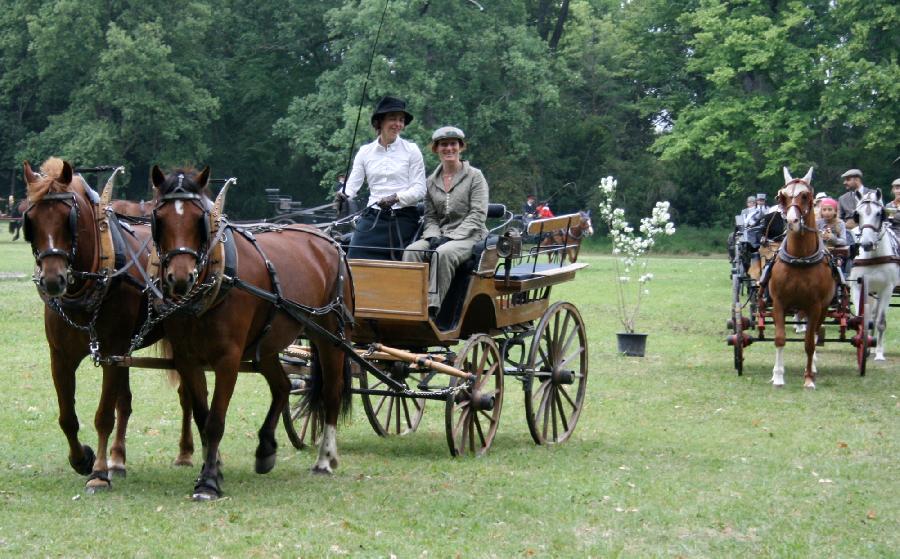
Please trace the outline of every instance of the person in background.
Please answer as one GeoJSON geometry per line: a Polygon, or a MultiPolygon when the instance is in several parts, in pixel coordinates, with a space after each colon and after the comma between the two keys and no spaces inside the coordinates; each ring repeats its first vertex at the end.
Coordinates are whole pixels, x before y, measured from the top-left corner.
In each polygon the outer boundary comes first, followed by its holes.
{"type": "Polygon", "coordinates": [[[846,247],[847,245],[845,224],[838,216],[838,202],[831,198],[825,198],[821,199],[820,206],[821,217],[816,222],[818,229],[827,248],[846,247]]]}
{"type": "Polygon", "coordinates": [[[844,221],[848,229],[854,229],[857,225],[852,217],[856,211],[858,200],[855,193],[864,194],[871,190],[864,186],[862,181],[863,175],[859,169],[850,169],[841,175],[845,187],[847,191],[838,198],[839,210],[839,218],[844,221]]]}
{"type": "Polygon", "coordinates": [[[429,316],[435,318],[447,293],[452,279],[459,264],[472,255],[473,246],[487,236],[486,222],[489,197],[488,185],[481,171],[460,158],[466,146],[464,132],[460,129],[451,125],[436,129],[432,136],[431,150],[439,156],[441,163],[427,179],[427,191],[425,199],[424,229],[421,238],[407,247],[403,257],[404,261],[415,262],[431,260],[428,298],[429,316]]]}
{"type": "Polygon", "coordinates": [[[538,218],[543,219],[548,218],[555,217],[549,206],[548,201],[541,201],[537,206],[537,214],[538,218]]]}
{"type": "Polygon", "coordinates": [[[896,178],[892,183],[891,191],[894,199],[890,201],[884,206],[888,209],[888,214],[892,231],[899,242],[900,240],[900,178],[896,178]]]}
{"type": "Polygon", "coordinates": [[[821,217],[820,212],[820,206],[821,202],[824,198],[828,198],[827,194],[823,192],[819,192],[815,194],[813,206],[814,210],[814,214],[817,220],[821,217]]]}
{"type": "Polygon", "coordinates": [[[747,219],[750,213],[754,211],[756,207],[756,201],[755,196],[751,195],[746,198],[745,207],[740,214],[745,224],[747,223],[747,219]]]}
{"type": "Polygon", "coordinates": [[[536,216],[537,211],[536,206],[536,197],[533,193],[526,196],[526,200],[523,204],[522,211],[522,217],[523,221],[534,219],[536,216]]]}
{"type": "Polygon", "coordinates": [[[418,229],[419,217],[416,205],[425,195],[425,171],[423,157],[417,145],[400,137],[401,132],[414,118],[406,109],[406,102],[395,97],[385,96],[377,104],[369,121],[377,133],[377,138],[372,142],[361,147],[356,156],[345,189],[335,193],[335,206],[355,197],[364,182],[368,183],[370,193],[366,210],[361,214],[350,242],[348,258],[378,259],[385,260],[402,258],[402,250],[412,239],[418,229]]]}

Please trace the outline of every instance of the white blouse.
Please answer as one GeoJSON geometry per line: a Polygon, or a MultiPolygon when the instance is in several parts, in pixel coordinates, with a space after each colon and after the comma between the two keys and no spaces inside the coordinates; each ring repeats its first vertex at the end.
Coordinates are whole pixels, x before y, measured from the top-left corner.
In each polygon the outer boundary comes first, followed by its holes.
{"type": "Polygon", "coordinates": [[[364,181],[368,183],[370,193],[367,206],[371,206],[384,197],[397,193],[399,201],[393,208],[400,208],[414,205],[424,198],[426,191],[426,182],[424,161],[420,150],[416,144],[399,137],[386,148],[380,144],[378,139],[361,147],[354,159],[352,170],[346,184],[345,192],[351,199],[358,193],[364,181]]]}

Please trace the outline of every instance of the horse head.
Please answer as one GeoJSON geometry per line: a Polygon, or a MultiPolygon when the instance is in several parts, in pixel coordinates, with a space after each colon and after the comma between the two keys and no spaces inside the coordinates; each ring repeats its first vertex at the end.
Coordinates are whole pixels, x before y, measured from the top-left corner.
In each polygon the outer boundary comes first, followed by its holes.
{"type": "Polygon", "coordinates": [[[39,173],[34,172],[27,161],[22,164],[27,191],[27,205],[23,213],[23,228],[26,241],[31,244],[36,263],[35,280],[40,290],[50,297],[61,297],[73,283],[73,268],[79,255],[79,235],[84,246],[87,237],[93,232],[93,228],[80,223],[80,215],[93,216],[89,202],[86,198],[80,180],[76,180],[73,168],[69,162],[53,157],[45,161],[39,173]]]}
{"type": "Polygon", "coordinates": [[[163,285],[171,295],[180,297],[189,293],[198,280],[206,261],[206,252],[210,242],[210,212],[212,205],[208,196],[209,166],[200,172],[192,169],[178,169],[165,176],[158,166],[153,166],[151,177],[156,193],[155,206],[151,215],[152,235],[160,261],[160,274],[163,279],[163,285]]]}
{"type": "Polygon", "coordinates": [[[591,210],[581,210],[579,212],[581,216],[581,221],[580,228],[583,234],[584,235],[589,237],[594,234],[594,230],[592,225],[591,214],[591,210]]]}
{"type": "Polygon", "coordinates": [[[785,185],[779,190],[777,198],[789,232],[800,232],[803,228],[804,221],[808,219],[812,220],[814,195],[811,183],[813,168],[811,167],[802,179],[792,178],[788,168],[783,167],[785,185]]]}
{"type": "Polygon", "coordinates": [[[860,194],[858,190],[855,194],[858,202],[852,219],[857,223],[860,230],[859,244],[861,249],[865,251],[871,251],[876,247],[881,238],[881,232],[882,226],[886,219],[886,212],[880,191],[876,190],[860,194]]]}

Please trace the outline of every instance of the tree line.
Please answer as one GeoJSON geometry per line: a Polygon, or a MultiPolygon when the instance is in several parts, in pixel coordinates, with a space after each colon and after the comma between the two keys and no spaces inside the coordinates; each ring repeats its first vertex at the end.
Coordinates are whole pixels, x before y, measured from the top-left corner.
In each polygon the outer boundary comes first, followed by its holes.
{"type": "Polygon", "coordinates": [[[421,0],[279,1],[191,0],[179,3],[156,0],[5,0],[0,15],[0,178],[21,196],[21,161],[60,155],[80,165],[125,164],[129,174],[126,196],[146,199],[151,165],[210,165],[216,177],[237,176],[240,184],[229,198],[231,215],[256,218],[269,212],[262,189],[274,186],[311,206],[327,201],[329,187],[346,166],[361,98],[364,105],[355,147],[373,138],[367,119],[376,100],[387,93],[405,98],[416,118],[404,134],[422,147],[429,169],[438,163],[426,149],[432,129],[445,124],[460,126],[469,137],[468,158],[486,174],[494,200],[516,206],[531,192],[561,211],[595,206],[600,178],[617,176],[624,206],[643,211],[659,198],[669,199],[678,222],[699,225],[727,223],[746,194],[776,191],[783,166],[816,168],[815,186],[837,196],[842,190],[837,176],[848,167],[863,168],[867,185],[886,186],[900,171],[892,162],[900,153],[900,35],[900,8],[893,0],[421,0]],[[377,47],[372,51],[382,12],[385,16],[377,47]],[[363,97],[363,84],[371,61],[371,75],[363,97]]]}

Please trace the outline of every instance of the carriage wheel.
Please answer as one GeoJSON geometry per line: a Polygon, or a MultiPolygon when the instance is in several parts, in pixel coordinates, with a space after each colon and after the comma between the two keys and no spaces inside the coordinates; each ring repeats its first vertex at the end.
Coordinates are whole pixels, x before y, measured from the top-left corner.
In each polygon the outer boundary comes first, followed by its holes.
{"type": "Polygon", "coordinates": [[[283,425],[289,440],[296,449],[300,450],[306,447],[308,441],[316,442],[319,434],[318,425],[312,419],[304,396],[308,390],[308,376],[289,372],[288,377],[291,383],[291,389],[288,404],[282,412],[283,425]]]}
{"type": "MultiPolygon", "coordinates": [[[[366,415],[374,431],[380,436],[405,435],[416,431],[423,416],[426,399],[419,398],[411,398],[389,395],[371,395],[362,393],[361,398],[366,415]]],[[[403,382],[415,389],[424,379],[425,375],[420,371],[409,368],[408,364],[400,362],[388,362],[390,368],[384,372],[394,379],[403,382]]],[[[369,372],[362,371],[359,377],[360,388],[364,390],[369,388],[384,390],[390,388],[384,382],[372,376],[374,383],[369,387],[369,372]]]]}
{"type": "Polygon", "coordinates": [[[734,366],[739,376],[742,376],[743,364],[743,319],[741,311],[742,307],[740,299],[741,295],[741,280],[739,276],[734,276],[733,281],[733,298],[731,318],[733,338],[734,362],[734,366]]]}
{"type": "Polygon", "coordinates": [[[452,455],[458,456],[470,453],[477,456],[483,455],[490,447],[496,433],[502,407],[504,368],[499,349],[493,339],[483,334],[476,334],[468,339],[459,353],[453,366],[476,376],[472,382],[451,376],[450,385],[451,389],[463,382],[466,386],[447,398],[445,412],[445,423],[448,444],[452,455]]]}
{"type": "Polygon", "coordinates": [[[865,376],[866,368],[866,363],[869,353],[869,338],[868,319],[866,315],[866,304],[868,295],[866,279],[862,277],[858,279],[860,293],[857,314],[859,319],[857,329],[857,363],[860,376],[865,376]]]}
{"type": "Polygon", "coordinates": [[[584,323],[576,307],[568,302],[557,302],[544,313],[536,329],[531,347],[524,386],[525,398],[526,420],[533,439],[537,444],[550,444],[561,443],[568,439],[574,430],[583,407],[588,369],[587,339],[584,323]]]}

